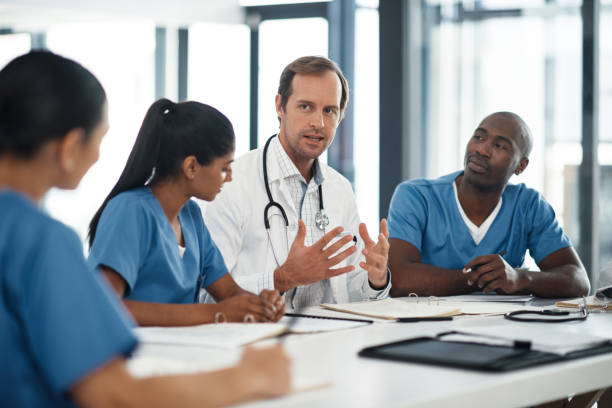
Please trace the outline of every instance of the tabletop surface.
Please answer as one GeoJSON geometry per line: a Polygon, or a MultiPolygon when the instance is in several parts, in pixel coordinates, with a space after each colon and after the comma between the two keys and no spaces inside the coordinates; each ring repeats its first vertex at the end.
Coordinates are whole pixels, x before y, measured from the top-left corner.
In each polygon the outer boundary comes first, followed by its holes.
{"type": "MultiPolygon", "coordinates": [[[[244,405],[250,407],[311,407],[315,406],[346,407],[379,407],[383,406],[398,407],[522,407],[557,399],[575,393],[580,393],[612,385],[612,353],[502,373],[488,373],[412,363],[379,360],[359,357],[357,353],[364,347],[421,336],[432,336],[445,331],[502,324],[522,330],[527,325],[547,325],[553,335],[562,324],[562,330],[577,333],[585,333],[612,338],[612,313],[593,313],[584,321],[550,324],[544,323],[525,323],[508,321],[501,316],[466,317],[450,321],[407,323],[377,323],[358,328],[315,334],[291,335],[284,339],[285,349],[292,359],[292,373],[295,378],[310,379],[330,385],[318,389],[296,393],[279,399],[260,401],[244,405]]],[[[207,371],[229,366],[237,362],[242,351],[196,347],[144,344],[139,347],[133,359],[137,361],[150,357],[170,359],[207,371]]],[[[272,344],[275,340],[265,340],[260,345],[272,344]]]]}

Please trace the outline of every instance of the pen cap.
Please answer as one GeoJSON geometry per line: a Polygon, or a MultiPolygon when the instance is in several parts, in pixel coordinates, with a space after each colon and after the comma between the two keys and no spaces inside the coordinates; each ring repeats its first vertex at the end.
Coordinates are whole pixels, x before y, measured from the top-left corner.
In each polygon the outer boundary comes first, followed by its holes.
{"type": "Polygon", "coordinates": [[[335,255],[341,251],[345,250],[351,246],[353,245],[357,245],[358,244],[358,240],[356,235],[355,235],[351,232],[343,231],[337,235],[326,245],[324,249],[326,249],[347,236],[351,236],[352,238],[353,239],[346,244],[342,246],[339,250],[335,252],[332,256],[335,255]]]}

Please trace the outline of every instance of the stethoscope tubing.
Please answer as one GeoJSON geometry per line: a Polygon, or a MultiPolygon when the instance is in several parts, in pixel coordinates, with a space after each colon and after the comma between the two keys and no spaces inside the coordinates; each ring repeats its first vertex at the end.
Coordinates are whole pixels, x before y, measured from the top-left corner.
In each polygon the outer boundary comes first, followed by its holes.
{"type": "MultiPolygon", "coordinates": [[[[263,151],[263,169],[264,185],[269,201],[264,210],[264,225],[267,230],[271,229],[268,217],[269,210],[272,208],[276,208],[280,211],[285,223],[285,227],[289,226],[288,218],[282,205],[273,199],[270,188],[269,183],[267,167],[267,155],[269,146],[273,138],[278,135],[272,135],[265,143],[263,151]]],[[[319,183],[318,189],[319,201],[319,213],[316,215],[322,220],[318,222],[316,227],[324,231],[329,222],[327,216],[324,211],[322,187],[319,183]]]]}

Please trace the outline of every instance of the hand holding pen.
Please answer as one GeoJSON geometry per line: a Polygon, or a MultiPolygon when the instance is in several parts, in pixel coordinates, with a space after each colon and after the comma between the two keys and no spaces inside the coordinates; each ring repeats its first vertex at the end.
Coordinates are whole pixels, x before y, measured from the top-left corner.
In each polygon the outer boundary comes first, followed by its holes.
{"type": "Polygon", "coordinates": [[[491,254],[479,256],[475,258],[465,265],[462,271],[466,276],[468,285],[476,287],[486,293],[494,291],[507,294],[519,292],[527,286],[528,282],[528,278],[523,270],[516,269],[509,265],[503,257],[507,251],[503,251],[497,254],[491,254]]]}

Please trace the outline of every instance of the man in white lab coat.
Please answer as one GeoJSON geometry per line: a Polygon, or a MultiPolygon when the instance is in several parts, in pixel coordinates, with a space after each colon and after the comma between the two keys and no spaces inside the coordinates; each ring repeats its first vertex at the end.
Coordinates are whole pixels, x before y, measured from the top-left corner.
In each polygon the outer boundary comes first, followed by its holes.
{"type": "Polygon", "coordinates": [[[317,159],[331,144],[348,102],[348,83],[335,63],[323,57],[302,57],[289,64],[282,73],[275,102],[280,125],[279,133],[271,137],[265,147],[254,150],[237,159],[233,165],[233,181],[227,184],[214,201],[203,206],[205,221],[234,279],[244,289],[258,293],[263,289],[277,289],[283,294],[289,307],[297,309],[322,303],[334,303],[383,298],[387,296],[390,288],[390,273],[387,267],[389,245],[386,221],[382,219],[377,242],[371,239],[364,224],[360,222],[352,189],[348,180],[317,159]]]}

